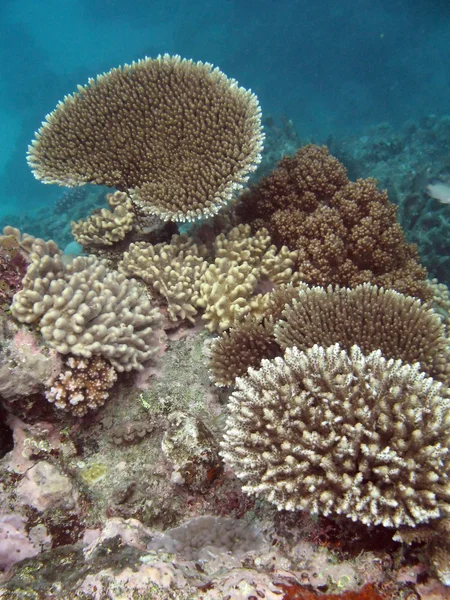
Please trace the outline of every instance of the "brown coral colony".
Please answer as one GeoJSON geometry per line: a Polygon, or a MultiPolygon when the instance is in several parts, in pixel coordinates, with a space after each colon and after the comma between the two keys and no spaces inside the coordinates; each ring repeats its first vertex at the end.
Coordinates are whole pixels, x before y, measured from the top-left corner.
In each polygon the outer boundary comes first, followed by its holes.
{"type": "Polygon", "coordinates": [[[278,247],[285,245],[298,252],[300,279],[311,285],[324,285],[335,284],[352,287],[365,281],[424,299],[430,296],[426,281],[426,271],[420,264],[415,246],[407,243],[403,232],[396,218],[396,207],[389,202],[386,192],[378,191],[375,179],[349,181],[344,166],[323,147],[308,145],[298,150],[295,156],[283,158],[276,169],[258,184],[242,195],[237,210],[238,214],[256,230],[262,226],[267,228],[273,241],[278,247]]]}

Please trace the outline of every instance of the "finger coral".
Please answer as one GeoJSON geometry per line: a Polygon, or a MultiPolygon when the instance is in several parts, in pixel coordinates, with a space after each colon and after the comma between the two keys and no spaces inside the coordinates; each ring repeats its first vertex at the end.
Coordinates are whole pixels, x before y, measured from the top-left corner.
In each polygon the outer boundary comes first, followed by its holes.
{"type": "Polygon", "coordinates": [[[94,212],[90,217],[71,223],[72,234],[77,242],[85,247],[98,246],[109,246],[122,240],[125,239],[126,234],[132,230],[135,218],[133,212],[131,199],[123,192],[114,192],[116,193],[107,195],[107,202],[112,210],[104,208],[97,212],[94,212]]]}
{"type": "Polygon", "coordinates": [[[61,372],[51,383],[45,393],[47,400],[55,404],[58,408],[66,410],[79,417],[83,416],[90,410],[95,410],[104,405],[110,394],[110,390],[118,378],[114,368],[102,356],[95,356],[89,359],[70,356],[64,362],[61,372]]]}
{"type": "Polygon", "coordinates": [[[209,331],[224,331],[237,323],[248,314],[262,319],[271,305],[270,291],[277,287],[297,280],[295,273],[296,254],[283,247],[278,251],[271,241],[266,230],[259,230],[253,236],[249,226],[240,225],[223,234],[216,236],[213,246],[214,261],[209,262],[206,247],[194,244],[193,240],[185,236],[173,236],[169,244],[163,243],[154,245],[143,242],[132,243],[118,266],[121,272],[141,279],[166,299],[171,320],[186,319],[192,321],[199,308],[204,310],[202,317],[209,331]]]}
{"type": "Polygon", "coordinates": [[[275,338],[282,348],[296,346],[302,351],[316,344],[327,346],[338,343],[348,351],[355,343],[367,354],[379,348],[385,357],[399,359],[409,363],[420,362],[422,370],[434,378],[448,383],[450,371],[450,352],[444,326],[435,311],[415,298],[368,284],[363,284],[353,289],[343,288],[334,289],[330,286],[326,289],[318,287],[301,289],[296,297],[286,307],[279,322],[275,325],[275,338]]]}
{"type": "Polygon", "coordinates": [[[203,257],[206,253],[206,249],[193,243],[191,237],[174,235],[169,244],[162,243],[154,245],[144,242],[132,243],[117,267],[128,276],[138,277],[164,297],[167,303],[169,315],[172,320],[185,319],[193,322],[197,311],[193,298],[198,289],[200,279],[206,268],[207,264],[203,257]]]}
{"type": "Polygon", "coordinates": [[[277,251],[265,229],[259,230],[252,236],[249,225],[234,227],[225,237],[222,233],[216,238],[215,245],[216,258],[207,268],[201,278],[198,293],[193,299],[197,306],[204,309],[203,319],[207,322],[206,327],[210,332],[222,332],[239,323],[248,315],[260,320],[267,315],[272,304],[270,292],[276,287],[297,281],[295,270],[297,254],[284,247],[277,251]]]}
{"type": "Polygon", "coordinates": [[[282,510],[306,510],[314,514],[333,515],[340,514],[368,525],[415,526],[450,514],[450,402],[440,395],[441,384],[421,373],[418,364],[410,365],[384,357],[379,349],[365,356],[355,344],[347,353],[338,344],[325,348],[317,345],[303,352],[294,347],[286,349],[285,356],[263,361],[260,370],[249,369],[248,376],[237,379],[237,389],[231,396],[221,455],[244,483],[244,492],[262,496],[282,510]]]}
{"type": "Polygon", "coordinates": [[[192,220],[200,216],[215,214],[243,185],[260,160],[263,140],[259,105],[256,96],[209,64],[164,55],[154,59],[147,58],[112,70],[93,79],[72,95],[66,96],[47,117],[29,148],[28,162],[36,178],[46,183],[55,183],[70,187],[91,183],[113,187],[130,194],[134,202],[166,220],[192,220]]]}
{"type": "Polygon", "coordinates": [[[431,296],[426,281],[426,271],[419,263],[416,247],[407,243],[402,230],[396,219],[396,207],[389,202],[386,192],[379,191],[375,180],[369,179],[350,182],[347,178],[345,169],[336,158],[330,156],[326,147],[308,145],[298,150],[294,157],[285,157],[271,174],[241,196],[237,212],[244,222],[251,223],[253,230],[266,227],[274,243],[279,247],[286,245],[289,249],[298,251],[299,273],[300,279],[311,285],[324,285],[335,284],[352,287],[365,282],[395,289],[400,292],[426,299],[431,296]]]}
{"type": "Polygon", "coordinates": [[[31,263],[22,282],[22,289],[14,296],[11,308],[12,315],[21,322],[39,325],[41,335],[47,344],[62,354],[71,354],[88,358],[97,355],[104,356],[119,372],[140,369],[143,363],[156,353],[158,345],[155,333],[160,321],[159,312],[153,307],[145,291],[136,280],[126,278],[123,274],[109,269],[105,261],[91,257],[77,257],[67,266],[62,259],[62,253],[54,242],[35,241],[30,256],[31,263]]]}

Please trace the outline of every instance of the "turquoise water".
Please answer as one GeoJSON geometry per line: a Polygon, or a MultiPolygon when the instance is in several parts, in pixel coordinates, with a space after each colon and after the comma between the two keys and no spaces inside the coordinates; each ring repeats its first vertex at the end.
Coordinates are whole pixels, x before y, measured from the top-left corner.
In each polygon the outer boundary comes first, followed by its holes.
{"type": "Polygon", "coordinates": [[[62,193],[56,186],[44,186],[33,179],[25,159],[27,146],[45,115],[53,109],[58,101],[92,76],[146,55],[154,57],[165,52],[212,63],[258,95],[265,115],[285,115],[294,121],[301,137],[323,142],[329,137],[358,132],[369,125],[385,122],[395,126],[431,113],[444,114],[448,112],[450,41],[450,5],[444,2],[425,0],[340,1],[334,0],[214,0],[169,1],[73,0],[3,0],[0,4],[0,55],[2,67],[0,86],[0,176],[1,214],[28,212],[40,206],[51,205],[62,193]]]}

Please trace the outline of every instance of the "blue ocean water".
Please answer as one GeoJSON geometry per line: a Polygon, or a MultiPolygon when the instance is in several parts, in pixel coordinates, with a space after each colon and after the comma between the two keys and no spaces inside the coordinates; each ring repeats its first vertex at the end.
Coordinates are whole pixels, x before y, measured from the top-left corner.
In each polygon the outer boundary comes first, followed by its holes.
{"type": "Polygon", "coordinates": [[[62,191],[56,186],[45,186],[34,180],[25,160],[27,147],[45,115],[54,109],[58,101],[92,76],[146,55],[154,57],[165,52],[212,63],[258,95],[265,115],[284,115],[293,120],[301,136],[319,141],[346,133],[356,133],[369,125],[386,122],[393,126],[433,113],[449,113],[450,4],[439,0],[352,0],[210,0],[40,0],[3,0],[0,4],[0,56],[2,67],[0,86],[0,215],[25,212],[53,203],[62,191]]]}

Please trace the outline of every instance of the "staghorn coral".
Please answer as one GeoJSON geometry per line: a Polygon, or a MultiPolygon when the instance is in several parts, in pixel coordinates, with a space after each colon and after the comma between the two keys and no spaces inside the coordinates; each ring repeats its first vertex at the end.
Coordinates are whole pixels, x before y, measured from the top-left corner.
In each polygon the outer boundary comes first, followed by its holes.
{"type": "Polygon", "coordinates": [[[97,246],[109,246],[123,240],[126,236],[133,228],[135,217],[131,200],[126,193],[118,191],[112,194],[107,194],[106,199],[112,211],[104,208],[97,212],[94,212],[89,218],[75,222],[71,222],[71,228],[73,236],[78,243],[86,247],[97,246]]]}
{"type": "Polygon", "coordinates": [[[244,482],[243,491],[265,497],[280,509],[309,511],[313,514],[341,514],[369,525],[381,524],[387,527],[414,526],[450,514],[450,401],[440,396],[441,384],[422,374],[418,366],[384,358],[380,349],[365,356],[355,344],[348,353],[337,344],[326,348],[317,345],[303,352],[294,347],[286,350],[284,357],[263,361],[260,370],[250,369],[247,377],[237,379],[237,390],[232,394],[221,455],[244,482]]]}
{"type": "Polygon", "coordinates": [[[367,354],[379,348],[387,358],[398,358],[408,363],[420,362],[422,370],[434,378],[448,383],[450,371],[450,351],[444,328],[439,317],[433,309],[416,298],[405,296],[393,290],[385,290],[369,284],[363,284],[354,289],[329,287],[325,289],[318,287],[300,290],[297,297],[285,308],[281,320],[275,325],[275,338],[282,348],[296,346],[302,351],[316,344],[327,346],[338,343],[347,350],[355,343],[367,354]]]}
{"type": "Polygon", "coordinates": [[[106,262],[92,257],[77,257],[67,266],[63,261],[61,252],[53,241],[36,240],[32,247],[30,255],[31,263],[22,282],[22,289],[14,296],[11,311],[14,317],[23,323],[36,323],[43,338],[48,345],[61,353],[89,358],[94,355],[103,355],[119,372],[140,369],[143,363],[155,354],[158,344],[155,333],[160,321],[160,314],[151,304],[148,296],[136,280],[127,278],[119,272],[108,269],[106,262]]]}
{"type": "Polygon", "coordinates": [[[129,193],[134,202],[166,220],[192,220],[203,215],[213,215],[240,189],[261,159],[263,137],[260,116],[260,109],[256,96],[209,64],[164,55],[154,59],[147,58],[112,70],[93,79],[72,95],[67,96],[46,119],[29,148],[28,162],[36,178],[46,183],[56,183],[70,187],[91,183],[109,186],[129,193]]]}
{"type": "Polygon", "coordinates": [[[274,243],[279,247],[286,245],[289,249],[298,251],[299,275],[302,280],[311,285],[324,285],[335,284],[352,287],[364,282],[369,282],[425,299],[431,297],[426,281],[426,270],[420,265],[415,245],[407,244],[402,229],[396,219],[396,207],[389,202],[386,192],[380,192],[374,179],[360,179],[355,182],[349,182],[344,167],[333,157],[328,154],[327,148],[309,145],[300,149],[293,158],[285,157],[271,174],[250,190],[242,194],[236,211],[243,220],[252,224],[253,230],[266,226],[274,243]]]}
{"type": "Polygon", "coordinates": [[[117,379],[117,374],[114,368],[101,356],[95,356],[89,359],[70,356],[65,359],[60,372],[49,385],[45,393],[46,398],[58,408],[68,411],[79,417],[83,416],[90,410],[96,410],[104,404],[109,397],[111,389],[117,379]]]}
{"type": "Polygon", "coordinates": [[[203,258],[206,253],[206,248],[194,244],[192,239],[185,236],[174,235],[169,244],[162,243],[154,245],[144,242],[132,243],[117,267],[120,271],[128,276],[138,277],[164,297],[167,302],[169,315],[172,320],[185,319],[193,322],[198,309],[192,299],[198,288],[200,279],[207,266],[203,258]]]}

